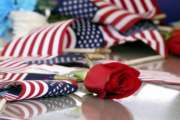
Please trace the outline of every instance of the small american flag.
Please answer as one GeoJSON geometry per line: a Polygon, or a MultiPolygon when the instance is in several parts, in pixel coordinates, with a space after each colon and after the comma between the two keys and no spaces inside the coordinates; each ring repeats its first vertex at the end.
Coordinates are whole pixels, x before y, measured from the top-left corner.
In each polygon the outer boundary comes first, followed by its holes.
{"type": "Polygon", "coordinates": [[[77,84],[75,84],[74,80],[73,82],[61,81],[43,81],[38,80],[34,81],[25,81],[15,82],[11,85],[7,86],[9,87],[5,89],[5,91],[4,92],[2,87],[1,92],[1,97],[2,97],[8,101],[15,101],[19,100],[28,99],[44,97],[52,97],[61,96],[65,96],[74,92],[77,90],[77,84]]]}
{"type": "MultiPolygon", "coordinates": [[[[74,20],[66,20],[68,21],[63,21],[46,26],[31,32],[30,34],[26,36],[13,41],[9,44],[6,45],[2,51],[1,56],[8,57],[25,57],[30,56],[37,57],[41,56],[45,57],[52,56],[56,56],[61,55],[63,51],[63,47],[65,46],[72,47],[67,45],[66,46],[66,42],[64,42],[64,39],[69,37],[66,37],[66,33],[70,33],[72,32],[68,29],[68,25],[74,20]]],[[[71,45],[73,45],[73,42],[69,41],[71,42],[71,45]]],[[[74,35],[69,34],[72,36],[74,35]]]]}
{"type": "Polygon", "coordinates": [[[30,67],[32,66],[30,65],[40,65],[45,64],[49,65],[58,64],[64,64],[79,61],[77,60],[81,60],[85,57],[84,56],[80,54],[68,53],[66,54],[64,54],[59,56],[53,57],[54,56],[44,57],[23,57],[11,58],[5,59],[5,60],[0,62],[0,78],[2,78],[1,73],[7,73],[5,72],[12,73],[16,73],[20,72],[20,73],[26,70],[30,67]]]}
{"type": "Polygon", "coordinates": [[[93,48],[106,47],[110,47],[116,44],[122,44],[126,42],[133,42],[139,40],[140,40],[151,47],[154,50],[161,55],[164,56],[166,55],[165,46],[163,38],[159,32],[156,27],[152,22],[146,21],[142,22],[141,24],[137,24],[126,32],[119,32],[111,26],[110,25],[104,26],[98,26],[97,24],[93,23],[88,20],[84,19],[78,19],[71,25],[73,30],[74,32],[75,30],[77,40],[76,47],[77,48],[93,48]]]}
{"type": "Polygon", "coordinates": [[[9,82],[20,81],[24,80],[24,78],[29,74],[25,73],[0,73],[0,84],[8,83],[9,82]]]}
{"type": "Polygon", "coordinates": [[[7,72],[11,73],[12,71],[12,73],[17,72],[15,73],[20,72],[24,71],[30,67],[30,64],[26,64],[31,61],[34,62],[32,61],[42,60],[46,60],[52,58],[52,56],[50,57],[25,57],[9,58],[4,60],[0,62],[0,72],[7,72]]]}
{"type": "Polygon", "coordinates": [[[35,65],[40,65],[45,64],[49,65],[58,64],[65,64],[69,63],[76,62],[83,59],[84,57],[83,55],[79,54],[71,53],[67,53],[69,54],[65,54],[54,57],[50,57],[47,59],[43,59],[33,60],[26,62],[26,64],[35,65]]]}

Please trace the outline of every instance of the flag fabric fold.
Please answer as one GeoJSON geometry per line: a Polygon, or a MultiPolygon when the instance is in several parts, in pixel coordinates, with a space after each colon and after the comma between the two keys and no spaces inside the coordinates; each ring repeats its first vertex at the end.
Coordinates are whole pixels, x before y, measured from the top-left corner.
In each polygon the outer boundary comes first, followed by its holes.
{"type": "Polygon", "coordinates": [[[26,80],[26,81],[13,82],[13,83],[7,86],[5,87],[7,88],[2,88],[0,93],[2,94],[0,96],[8,101],[14,101],[27,99],[31,99],[43,97],[50,97],[65,96],[74,92],[77,90],[77,85],[73,80],[72,82],[66,81],[43,81],[39,80],[31,81],[26,80]]]}
{"type": "Polygon", "coordinates": [[[157,4],[157,0],[103,0],[114,5],[121,9],[124,9],[132,13],[141,14],[141,15],[145,15],[145,13],[151,12],[151,14],[147,14],[148,16],[146,17],[151,18],[155,15],[160,13],[159,6],[157,4]]]}
{"type": "MultiPolygon", "coordinates": [[[[64,43],[64,39],[67,37],[68,38],[67,34],[65,33],[69,33],[72,37],[71,32],[72,31],[68,29],[68,25],[74,20],[68,20],[66,21],[62,21],[57,23],[51,24],[47,26],[37,29],[28,34],[28,35],[13,41],[5,46],[1,53],[1,56],[8,57],[24,57],[31,56],[35,57],[44,56],[42,57],[55,56],[62,55],[63,51],[63,47],[67,45],[64,43]],[[68,31],[70,32],[67,32],[68,31]]],[[[72,43],[71,45],[73,45],[73,41],[72,43]]],[[[70,47],[72,46],[68,46],[70,47]]]]}
{"type": "Polygon", "coordinates": [[[163,56],[166,56],[166,52],[164,43],[163,38],[157,28],[154,24],[149,22],[151,27],[147,27],[147,23],[142,21],[150,20],[156,13],[156,8],[154,0],[140,0],[136,1],[134,0],[130,1],[120,0],[104,0],[106,1],[98,0],[59,0],[58,10],[61,15],[66,15],[74,17],[76,19],[71,19],[48,25],[38,29],[34,30],[28,35],[13,41],[4,47],[1,53],[1,56],[6,57],[25,57],[29,56],[38,57],[58,56],[64,54],[63,50],[67,48],[89,48],[110,47],[116,44],[122,44],[126,42],[140,40],[149,46],[158,53],[163,56]],[[142,23],[142,25],[138,24],[142,23]]]}
{"type": "MultiPolygon", "coordinates": [[[[68,29],[65,29],[64,32],[60,32],[54,31],[52,35],[52,32],[48,32],[46,31],[46,27],[44,28],[40,28],[44,30],[39,32],[39,29],[35,30],[33,33],[26,36],[22,39],[28,38],[25,41],[21,40],[17,41],[13,41],[6,46],[5,47],[2,52],[1,55],[5,57],[29,57],[27,56],[34,57],[40,56],[42,57],[57,56],[61,56],[65,53],[63,53],[63,49],[72,48],[93,48],[110,47],[116,44],[122,44],[126,42],[134,41],[139,40],[143,41],[144,43],[148,45],[154,50],[161,55],[164,56],[166,55],[166,52],[164,43],[163,38],[156,27],[155,26],[154,28],[152,23],[152,27],[144,28],[143,29],[143,25],[139,27],[134,27],[130,30],[124,33],[118,31],[113,27],[109,25],[110,26],[99,25],[90,21],[86,19],[78,19],[74,20],[71,20],[71,23],[68,22],[68,29]],[[25,45],[27,49],[23,49],[23,45],[25,48],[25,45]],[[55,43],[59,43],[58,47],[55,43]],[[131,34],[126,34],[126,33],[130,33],[131,34]],[[42,37],[37,37],[37,36],[41,36],[42,37]],[[9,54],[9,53],[13,53],[14,54],[9,54]],[[33,37],[33,41],[32,43],[32,39],[33,37]],[[35,52],[32,54],[30,53],[35,52]],[[61,37],[64,36],[64,38],[61,37]],[[30,36],[32,37],[27,37],[30,36]],[[44,49],[39,49],[42,48],[44,49]]],[[[52,29],[57,28],[60,23],[57,23],[49,26],[53,26],[52,29]]],[[[48,25],[47,28],[49,27],[48,25]]]]}
{"type": "Polygon", "coordinates": [[[0,85],[2,85],[6,83],[18,81],[21,81],[25,79],[28,74],[29,73],[0,73],[0,85]]]}
{"type": "Polygon", "coordinates": [[[156,7],[154,4],[155,2],[151,0],[147,1],[148,0],[140,0],[136,1],[134,0],[130,1],[120,0],[113,1],[113,0],[67,0],[59,0],[58,10],[60,14],[71,16],[77,18],[85,18],[92,19],[93,22],[99,23],[107,25],[111,25],[119,31],[124,32],[134,25],[136,23],[144,19],[149,19],[153,17],[155,15],[156,11],[156,7]]]}

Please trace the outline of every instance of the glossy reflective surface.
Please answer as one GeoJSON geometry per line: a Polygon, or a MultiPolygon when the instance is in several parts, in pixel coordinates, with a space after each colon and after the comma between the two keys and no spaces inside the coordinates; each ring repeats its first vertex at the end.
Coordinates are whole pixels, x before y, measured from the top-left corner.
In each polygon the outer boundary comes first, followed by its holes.
{"type": "MultiPolygon", "coordinates": [[[[14,119],[18,119],[23,120],[21,119],[44,120],[180,120],[180,91],[171,89],[156,85],[148,84],[144,84],[141,88],[135,95],[128,98],[123,99],[119,100],[105,100],[99,99],[95,97],[85,95],[82,93],[77,93],[80,97],[74,95],[66,97],[53,98],[49,99],[31,100],[9,103],[7,105],[1,114],[1,118],[6,117],[14,119]]],[[[178,58],[172,57],[164,61],[162,60],[135,66],[142,69],[158,70],[166,71],[180,76],[180,59],[178,58]]]]}

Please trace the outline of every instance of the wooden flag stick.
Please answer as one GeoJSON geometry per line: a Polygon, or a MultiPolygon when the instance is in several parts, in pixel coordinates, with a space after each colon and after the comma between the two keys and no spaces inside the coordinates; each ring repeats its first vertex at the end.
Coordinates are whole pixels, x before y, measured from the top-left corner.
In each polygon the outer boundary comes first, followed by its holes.
{"type": "Polygon", "coordinates": [[[56,80],[76,80],[77,78],[71,76],[61,75],[55,75],[54,78],[56,80]]]}
{"type": "Polygon", "coordinates": [[[94,49],[88,48],[87,49],[81,48],[76,48],[72,49],[64,49],[64,52],[67,53],[71,52],[72,53],[100,53],[107,54],[111,53],[111,50],[107,48],[98,48],[94,49]]]}
{"type": "Polygon", "coordinates": [[[95,60],[106,59],[107,57],[108,56],[104,54],[100,54],[96,53],[98,54],[94,53],[90,53],[86,54],[90,60],[95,60]]]}
{"type": "Polygon", "coordinates": [[[166,18],[168,16],[165,14],[160,14],[155,16],[154,15],[153,20],[162,20],[166,18]]]}
{"type": "Polygon", "coordinates": [[[159,55],[155,55],[153,56],[145,57],[132,60],[130,60],[124,61],[124,65],[125,64],[132,66],[139,64],[143,64],[144,63],[153,61],[158,60],[164,59],[165,58],[159,55]]]}
{"type": "Polygon", "coordinates": [[[173,32],[174,28],[169,26],[158,26],[158,27],[160,31],[171,32],[169,33],[173,32]]]}
{"type": "Polygon", "coordinates": [[[0,112],[3,110],[6,104],[7,100],[3,98],[0,100],[0,112]]]}
{"type": "Polygon", "coordinates": [[[87,54],[83,55],[85,56],[85,59],[87,63],[90,68],[94,66],[94,65],[92,61],[87,54]]]}

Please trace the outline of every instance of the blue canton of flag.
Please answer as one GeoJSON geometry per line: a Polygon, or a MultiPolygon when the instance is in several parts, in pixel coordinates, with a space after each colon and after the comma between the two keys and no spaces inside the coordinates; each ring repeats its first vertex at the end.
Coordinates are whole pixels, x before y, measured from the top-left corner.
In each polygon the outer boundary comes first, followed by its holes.
{"type": "Polygon", "coordinates": [[[50,65],[57,64],[65,64],[69,63],[76,62],[79,60],[81,60],[85,57],[84,56],[80,54],[70,53],[66,53],[68,54],[64,54],[60,56],[52,57],[51,57],[47,59],[42,59],[25,62],[30,65],[36,64],[37,65],[46,64],[50,65]]]}
{"type": "Polygon", "coordinates": [[[50,97],[65,96],[72,93],[76,91],[78,87],[75,81],[58,81],[50,80],[52,81],[32,80],[25,80],[27,81],[14,82],[14,84],[10,85],[7,86],[1,89],[0,90],[0,96],[8,101],[15,101],[27,99],[39,98],[46,97],[50,97]]]}
{"type": "Polygon", "coordinates": [[[93,18],[98,9],[90,0],[60,0],[59,5],[59,6],[58,10],[60,14],[74,17],[79,18],[93,18]]]}
{"type": "Polygon", "coordinates": [[[93,23],[90,21],[86,19],[76,19],[74,23],[73,22],[71,26],[72,28],[76,34],[77,41],[76,44],[76,48],[97,48],[104,47],[105,42],[103,36],[102,32],[97,24],[93,23]]]}
{"type": "Polygon", "coordinates": [[[75,86],[71,86],[73,85],[66,82],[54,82],[48,81],[46,82],[48,86],[48,90],[47,93],[42,97],[50,97],[54,96],[52,97],[61,96],[65,96],[69,94],[74,92],[74,90],[75,92],[77,88],[75,86]]]}

